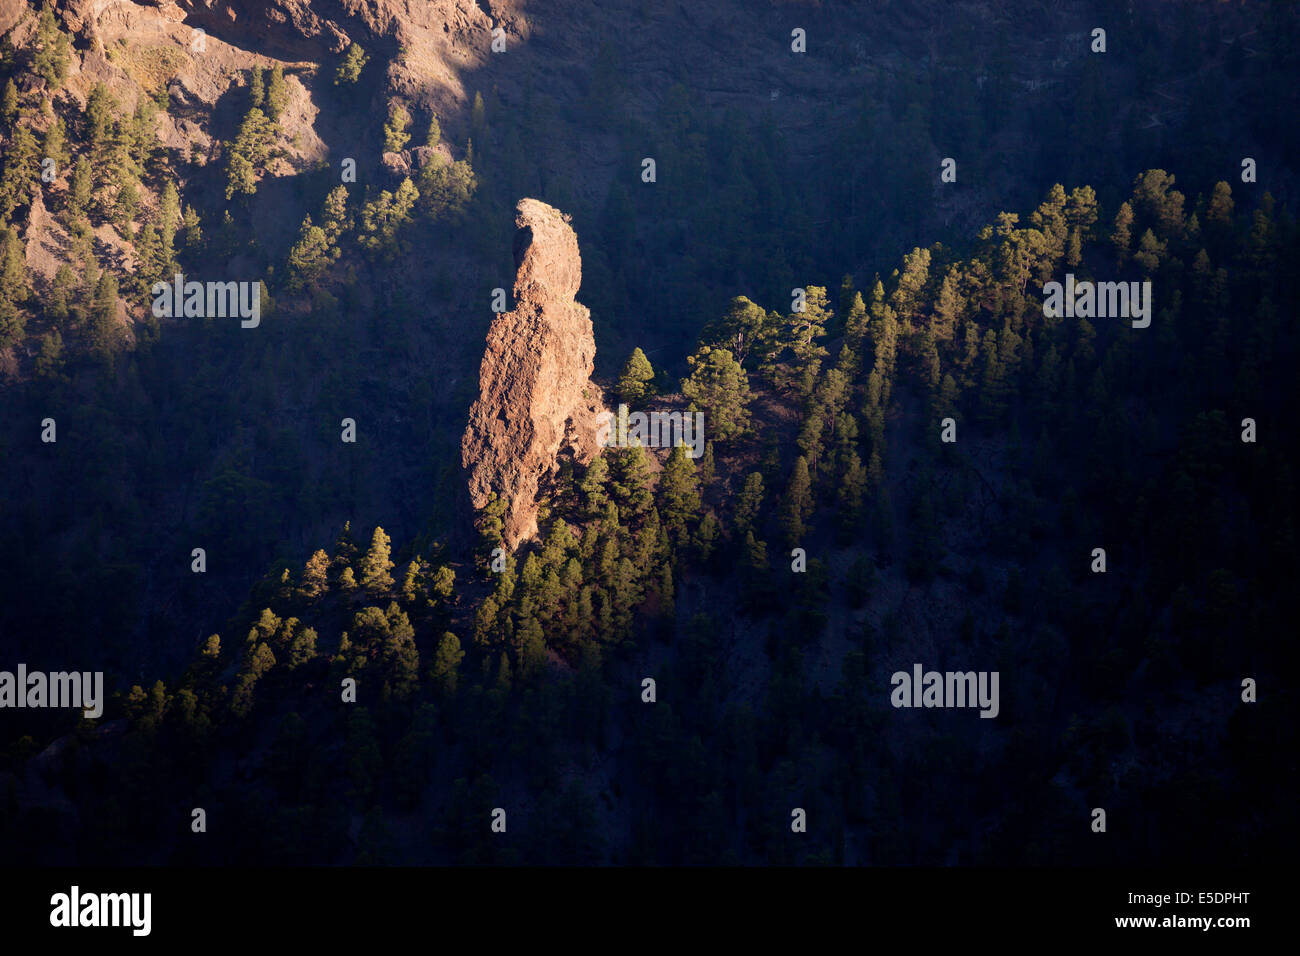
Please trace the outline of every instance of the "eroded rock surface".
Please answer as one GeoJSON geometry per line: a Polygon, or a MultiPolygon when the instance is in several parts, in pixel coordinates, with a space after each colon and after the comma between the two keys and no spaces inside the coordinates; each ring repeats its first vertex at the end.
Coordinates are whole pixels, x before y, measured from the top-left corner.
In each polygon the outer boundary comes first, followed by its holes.
{"type": "Polygon", "coordinates": [[[565,454],[586,465],[598,452],[598,415],[605,409],[600,389],[591,380],[595,347],[589,309],[574,300],[581,281],[581,261],[576,234],[560,211],[535,199],[520,200],[516,214],[514,310],[496,315],[490,327],[480,371],[479,398],[473,403],[461,447],[463,468],[467,469],[470,495],[475,507],[484,507],[493,492],[508,500],[504,538],[511,549],[537,532],[537,491],[565,454]]]}

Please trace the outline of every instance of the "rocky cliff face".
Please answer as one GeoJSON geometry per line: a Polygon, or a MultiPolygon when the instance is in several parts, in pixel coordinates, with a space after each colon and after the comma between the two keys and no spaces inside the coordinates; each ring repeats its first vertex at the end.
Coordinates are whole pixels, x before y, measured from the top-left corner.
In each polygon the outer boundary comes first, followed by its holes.
{"type": "Polygon", "coordinates": [[[505,541],[510,549],[537,532],[537,493],[542,482],[556,471],[561,455],[571,455],[584,465],[598,453],[597,417],[604,408],[601,390],[591,380],[595,347],[589,309],[574,300],[581,281],[581,262],[576,235],[560,211],[535,199],[520,200],[516,214],[514,310],[496,315],[490,327],[480,371],[480,392],[470,411],[469,422],[461,444],[462,466],[468,470],[469,493],[476,508],[484,506],[493,492],[510,502],[505,518],[505,541]]]}

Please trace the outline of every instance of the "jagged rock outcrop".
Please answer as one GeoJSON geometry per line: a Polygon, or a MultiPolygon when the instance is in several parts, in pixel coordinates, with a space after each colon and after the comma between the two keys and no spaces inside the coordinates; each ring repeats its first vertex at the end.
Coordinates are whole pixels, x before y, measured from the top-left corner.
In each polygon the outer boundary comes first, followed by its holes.
{"type": "MultiPolygon", "coordinates": [[[[348,46],[349,34],[328,15],[322,16],[314,9],[311,0],[178,0],[178,6],[185,14],[190,25],[200,26],[217,35],[225,34],[242,35],[254,30],[263,37],[265,44],[291,57],[311,58],[321,48],[337,54],[348,46]]],[[[338,4],[317,4],[342,13],[338,4]]],[[[369,4],[351,4],[353,8],[367,9],[369,4]]]]}
{"type": "Polygon", "coordinates": [[[460,450],[474,506],[483,507],[494,492],[508,500],[504,539],[510,549],[537,532],[537,492],[544,480],[556,471],[560,457],[567,454],[585,465],[598,453],[598,416],[605,409],[600,388],[591,381],[595,347],[589,309],[574,300],[581,281],[581,261],[576,235],[561,211],[527,197],[518,203],[516,216],[514,310],[493,317],[480,370],[480,394],[472,406],[460,450]]]}
{"type": "Polygon", "coordinates": [[[450,150],[445,143],[438,143],[435,147],[421,146],[396,152],[385,151],[381,157],[381,163],[385,170],[397,177],[417,174],[437,156],[445,163],[450,164],[454,159],[450,150]]]}

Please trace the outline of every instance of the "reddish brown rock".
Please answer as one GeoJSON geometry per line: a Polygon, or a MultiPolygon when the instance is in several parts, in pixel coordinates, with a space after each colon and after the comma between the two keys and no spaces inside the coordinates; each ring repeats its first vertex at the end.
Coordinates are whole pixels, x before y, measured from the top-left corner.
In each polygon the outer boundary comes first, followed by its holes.
{"type": "Polygon", "coordinates": [[[461,448],[473,505],[480,509],[494,492],[510,502],[505,518],[505,542],[511,548],[537,533],[537,494],[544,481],[556,471],[561,456],[569,455],[585,465],[598,453],[598,416],[604,409],[600,388],[591,381],[595,349],[590,312],[574,299],[582,279],[577,237],[562,212],[534,199],[522,199],[516,209],[514,311],[498,314],[490,326],[480,372],[480,394],[471,409],[461,448]]]}

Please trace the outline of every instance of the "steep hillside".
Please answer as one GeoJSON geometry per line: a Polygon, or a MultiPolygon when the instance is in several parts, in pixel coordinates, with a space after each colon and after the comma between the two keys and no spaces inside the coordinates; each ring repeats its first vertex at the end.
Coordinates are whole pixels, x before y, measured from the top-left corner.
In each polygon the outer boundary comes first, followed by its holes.
{"type": "Polygon", "coordinates": [[[346,0],[67,0],[39,8],[0,0],[0,460],[0,551],[21,557],[0,579],[0,628],[9,657],[39,669],[103,670],[112,699],[99,723],[48,710],[0,712],[0,839],[18,858],[45,862],[1050,863],[1286,859],[1295,707],[1285,633],[1296,552],[1294,490],[1296,316],[1296,10],[1291,5],[1145,2],[632,3],[346,0]],[[1002,675],[996,715],[899,706],[890,682],[916,667],[1002,675]],[[623,441],[596,454],[591,423],[615,406],[704,417],[699,454],[623,441]],[[1149,284],[1146,318],[1044,310],[1048,282],[1149,284]],[[234,838],[194,842],[176,809],[201,801],[234,838]],[[505,805],[518,840],[496,840],[480,822],[505,805]],[[1088,815],[1109,811],[1116,840],[1089,840],[1088,815]],[[794,807],[813,821],[802,843],[789,840],[794,807]]]}

